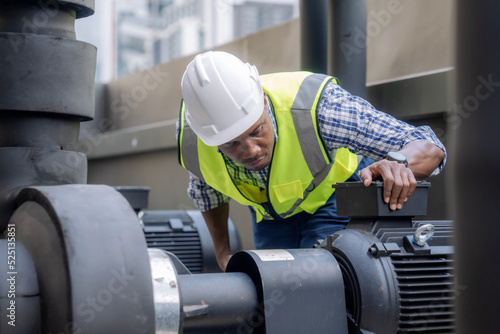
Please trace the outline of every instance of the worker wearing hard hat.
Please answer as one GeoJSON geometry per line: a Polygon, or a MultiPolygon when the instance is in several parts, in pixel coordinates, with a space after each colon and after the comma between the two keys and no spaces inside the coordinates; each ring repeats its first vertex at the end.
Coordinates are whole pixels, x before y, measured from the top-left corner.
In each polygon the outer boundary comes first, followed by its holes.
{"type": "Polygon", "coordinates": [[[384,179],[384,198],[392,210],[401,209],[416,187],[416,179],[438,174],[444,166],[447,151],[428,126],[414,127],[375,109],[366,101],[343,90],[332,76],[307,72],[274,73],[260,76],[255,67],[226,52],[211,51],[197,55],[187,68],[181,81],[183,98],[178,126],[179,161],[190,173],[189,196],[194,199],[206,222],[213,240],[218,263],[224,270],[231,255],[227,226],[230,198],[250,207],[254,224],[254,243],[256,248],[305,248],[346,226],[349,218],[337,216],[333,184],[356,178],[367,186],[376,178],[384,179]],[[369,157],[377,161],[361,169],[357,155],[369,157]]]}

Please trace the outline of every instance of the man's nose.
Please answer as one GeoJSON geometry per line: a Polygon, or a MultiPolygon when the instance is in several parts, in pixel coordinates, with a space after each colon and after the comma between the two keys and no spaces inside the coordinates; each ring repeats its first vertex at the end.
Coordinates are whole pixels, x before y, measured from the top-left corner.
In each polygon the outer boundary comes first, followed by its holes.
{"type": "Polygon", "coordinates": [[[247,139],[243,141],[242,142],[240,146],[240,155],[243,160],[250,159],[256,156],[260,151],[260,147],[257,142],[256,140],[251,139],[247,139]]]}

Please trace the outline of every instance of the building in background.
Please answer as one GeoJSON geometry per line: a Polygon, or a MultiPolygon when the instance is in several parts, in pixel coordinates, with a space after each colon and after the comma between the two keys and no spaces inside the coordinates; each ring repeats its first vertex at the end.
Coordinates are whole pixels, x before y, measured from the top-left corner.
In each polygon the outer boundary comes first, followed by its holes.
{"type": "Polygon", "coordinates": [[[87,18],[76,20],[75,26],[77,39],[83,41],[87,42],[97,47],[98,50],[97,55],[96,82],[107,82],[116,77],[114,62],[116,51],[114,33],[115,35],[114,20],[114,10],[115,0],[101,0],[95,2],[95,14],[87,18]]]}
{"type": "Polygon", "coordinates": [[[77,21],[77,38],[98,46],[98,55],[96,81],[103,82],[131,73],[149,68],[155,65],[221,45],[254,32],[285,22],[299,16],[299,0],[263,0],[259,1],[225,0],[101,0],[96,3],[96,14],[89,18],[77,21]]]}
{"type": "Polygon", "coordinates": [[[232,7],[227,0],[134,0],[117,1],[116,11],[117,55],[117,75],[119,76],[154,66],[191,53],[228,42],[232,39],[232,7]]]}
{"type": "Polygon", "coordinates": [[[264,29],[277,25],[298,16],[298,1],[242,1],[234,4],[234,17],[233,21],[234,27],[234,38],[239,38],[255,32],[264,29]]]}

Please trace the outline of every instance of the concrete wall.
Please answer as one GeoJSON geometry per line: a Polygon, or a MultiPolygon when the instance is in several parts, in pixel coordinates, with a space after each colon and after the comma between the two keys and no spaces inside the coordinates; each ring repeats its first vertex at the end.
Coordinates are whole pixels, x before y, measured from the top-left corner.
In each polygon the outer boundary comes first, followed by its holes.
{"type": "Polygon", "coordinates": [[[368,4],[367,31],[367,83],[372,84],[414,75],[420,73],[430,72],[454,66],[454,29],[453,24],[455,8],[454,0],[441,0],[437,1],[431,0],[369,0],[368,4]]]}
{"type": "MultiPolygon", "coordinates": [[[[96,117],[93,121],[82,124],[81,150],[88,154],[89,162],[88,184],[97,184],[149,186],[150,190],[149,209],[196,209],[186,193],[188,174],[178,165],[175,137],[175,125],[181,97],[180,84],[182,74],[192,55],[137,73],[117,79],[102,87],[98,87],[96,117]]],[[[378,108],[414,123],[431,123],[446,136],[445,113],[451,109],[452,94],[453,40],[452,36],[454,4],[452,0],[369,0],[368,5],[368,34],[359,38],[367,38],[367,47],[360,45],[352,45],[359,52],[367,52],[367,67],[368,99],[378,108]]],[[[297,19],[222,46],[216,49],[230,52],[257,66],[260,73],[300,70],[300,21],[297,19]]],[[[254,247],[248,209],[236,203],[231,203],[231,216],[241,237],[243,248],[250,249],[254,247]]],[[[444,206],[445,174],[436,179],[432,180],[439,202],[432,207],[433,218],[445,218],[444,206]]]]}

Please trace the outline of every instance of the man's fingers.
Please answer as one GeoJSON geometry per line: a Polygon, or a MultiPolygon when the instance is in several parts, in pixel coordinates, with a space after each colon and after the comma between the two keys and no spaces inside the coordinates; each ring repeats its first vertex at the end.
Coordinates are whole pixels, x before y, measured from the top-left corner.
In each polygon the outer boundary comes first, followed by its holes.
{"type": "Polygon", "coordinates": [[[369,166],[361,170],[359,174],[360,178],[364,184],[365,186],[369,186],[371,183],[373,179],[372,177],[372,173],[369,167],[369,166]]]}
{"type": "Polygon", "coordinates": [[[410,197],[413,193],[416,187],[417,183],[412,171],[400,164],[396,167],[399,169],[395,171],[395,179],[394,184],[392,190],[390,206],[391,210],[402,209],[404,204],[410,197]]]}
{"type": "Polygon", "coordinates": [[[391,210],[401,209],[415,188],[416,184],[413,174],[410,169],[399,163],[390,161],[385,161],[385,163],[379,167],[384,183],[384,200],[389,206],[391,210]]]}
{"type": "Polygon", "coordinates": [[[384,179],[384,192],[389,192],[390,191],[389,196],[390,196],[389,205],[391,210],[396,210],[399,204],[400,196],[404,186],[403,179],[399,170],[399,163],[396,163],[397,165],[391,163],[391,171],[392,177],[390,181],[387,185],[384,179]],[[389,188],[390,184],[392,186],[390,190],[386,188],[389,188]]]}
{"type": "Polygon", "coordinates": [[[382,163],[377,166],[378,171],[383,180],[384,184],[383,195],[384,201],[389,204],[391,201],[392,196],[393,192],[393,189],[395,182],[394,174],[392,168],[392,163],[391,163],[387,161],[383,161],[386,163],[382,163]]]}
{"type": "Polygon", "coordinates": [[[410,188],[409,174],[411,174],[411,172],[408,168],[404,167],[406,168],[401,168],[401,178],[402,186],[401,191],[397,200],[397,204],[396,208],[400,209],[402,208],[404,203],[407,201],[408,195],[410,188]]]}
{"type": "Polygon", "coordinates": [[[410,198],[415,190],[417,185],[417,181],[413,173],[409,168],[409,184],[410,184],[408,192],[405,201],[410,198]]]}
{"type": "Polygon", "coordinates": [[[359,172],[359,176],[365,187],[368,187],[372,182],[373,181],[371,172],[370,171],[369,167],[365,167],[359,172]]]}
{"type": "Polygon", "coordinates": [[[388,204],[391,210],[401,209],[404,204],[413,193],[416,187],[417,183],[412,171],[404,166],[403,164],[393,161],[382,160],[363,169],[360,173],[360,177],[365,186],[369,186],[374,179],[380,176],[383,180],[384,184],[383,195],[384,202],[388,204]]]}

